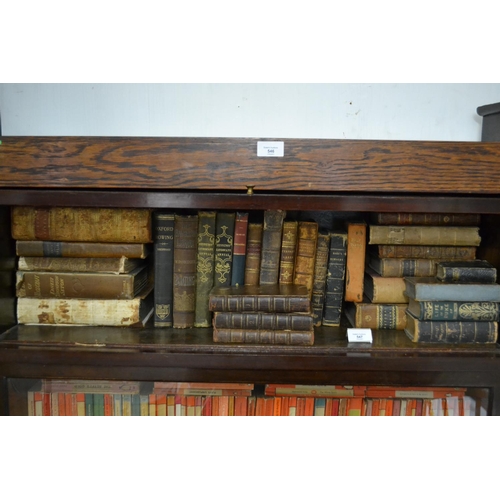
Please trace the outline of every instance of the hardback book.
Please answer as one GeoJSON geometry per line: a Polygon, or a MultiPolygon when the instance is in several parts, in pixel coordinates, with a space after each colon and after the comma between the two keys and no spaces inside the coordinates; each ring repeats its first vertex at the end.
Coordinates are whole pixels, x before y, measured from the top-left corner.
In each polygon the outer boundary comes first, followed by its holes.
{"type": "Polygon", "coordinates": [[[412,298],[419,301],[462,301],[491,302],[500,302],[500,284],[454,283],[445,283],[439,280],[435,277],[414,278],[404,278],[405,284],[405,293],[408,298],[412,298]]]}
{"type": "Polygon", "coordinates": [[[351,324],[355,328],[388,329],[404,330],[406,323],[406,304],[402,303],[384,304],[379,304],[367,301],[358,303],[348,302],[345,306],[345,314],[351,324]]]}
{"type": "Polygon", "coordinates": [[[211,323],[211,314],[208,308],[208,299],[209,293],[213,286],[215,270],[215,234],[216,212],[199,211],[198,216],[198,230],[197,253],[196,280],[195,316],[194,327],[209,327],[211,323]]]}
{"type": "Polygon", "coordinates": [[[408,225],[453,226],[478,226],[480,222],[480,214],[454,214],[450,213],[446,214],[438,213],[398,213],[380,212],[370,214],[371,222],[376,225],[408,225]]]}
{"type": "Polygon", "coordinates": [[[42,379],[41,391],[48,393],[54,392],[61,393],[73,393],[96,394],[113,393],[126,394],[138,394],[149,388],[149,384],[143,385],[143,383],[134,381],[104,380],[90,380],[68,379],[42,379]]]}
{"type": "Polygon", "coordinates": [[[397,258],[449,260],[472,260],[476,258],[477,246],[461,246],[417,245],[378,245],[371,247],[377,249],[379,258],[397,258]]]}
{"type": "Polygon", "coordinates": [[[311,304],[308,291],[305,285],[245,285],[241,287],[214,287],[211,292],[209,298],[209,307],[210,311],[222,311],[235,312],[252,311],[285,313],[294,313],[299,312],[308,313],[311,309],[311,304]]]}
{"type": "Polygon", "coordinates": [[[234,242],[234,227],[236,214],[232,212],[218,212],[216,216],[215,260],[214,277],[213,286],[230,286],[231,282],[232,265],[234,242]]]}
{"type": "Polygon", "coordinates": [[[432,259],[421,259],[387,258],[382,258],[373,254],[368,254],[368,265],[380,275],[384,277],[407,277],[416,276],[421,277],[436,276],[436,264],[441,261],[432,259]]]}
{"type": "Polygon", "coordinates": [[[243,285],[245,281],[245,271],[246,251],[249,213],[237,212],[235,217],[234,238],[233,259],[233,263],[231,279],[231,286],[243,285]]]}
{"type": "Polygon", "coordinates": [[[254,389],[254,384],[250,383],[218,383],[196,382],[171,382],[157,381],[153,383],[153,394],[173,394],[210,396],[231,395],[251,396],[254,389]]]}
{"type": "Polygon", "coordinates": [[[314,329],[303,331],[277,330],[249,329],[233,329],[217,328],[213,327],[213,341],[223,343],[236,343],[259,344],[292,345],[314,345],[314,329]]]}
{"type": "Polygon", "coordinates": [[[265,385],[264,392],[266,396],[296,396],[305,397],[309,396],[318,397],[337,398],[342,397],[346,398],[355,397],[363,397],[367,386],[347,385],[320,385],[286,384],[276,384],[272,383],[265,385]]]}
{"type": "Polygon", "coordinates": [[[330,232],[330,243],[325,290],[324,309],[322,323],[325,326],[336,326],[340,325],[341,316],[343,304],[346,263],[347,239],[347,231],[340,230],[330,232]]]}
{"type": "Polygon", "coordinates": [[[151,253],[151,244],[137,243],[105,243],[83,242],[45,241],[26,241],[16,240],[16,255],[22,257],[57,257],[80,258],[118,258],[125,257],[131,259],[144,259],[151,253]]]}
{"type": "Polygon", "coordinates": [[[24,297],[17,299],[17,319],[19,324],[50,324],[73,325],[104,326],[145,326],[153,315],[154,303],[153,287],[151,283],[144,291],[134,298],[130,299],[91,299],[69,298],[46,298],[24,297]]]}
{"type": "Polygon", "coordinates": [[[319,232],[318,235],[313,279],[311,305],[315,326],[321,326],[323,317],[326,281],[328,263],[330,240],[330,233],[319,232]]]}
{"type": "Polygon", "coordinates": [[[409,298],[408,310],[416,319],[427,321],[500,321],[500,302],[442,301],[419,301],[409,298]]]}
{"type": "Polygon", "coordinates": [[[497,279],[497,272],[495,267],[485,260],[476,260],[472,261],[451,261],[438,263],[436,270],[436,277],[440,280],[447,283],[495,283],[497,279]]]}
{"type": "Polygon", "coordinates": [[[174,235],[175,213],[159,211],[153,213],[154,263],[154,300],[155,304],[154,309],[154,327],[172,327],[173,323],[173,273],[174,251],[174,235]]]}
{"type": "Polygon", "coordinates": [[[247,252],[245,264],[245,272],[244,285],[258,285],[260,277],[261,252],[262,242],[262,237],[263,223],[255,223],[249,222],[247,234],[247,252]]]}
{"type": "Polygon", "coordinates": [[[432,245],[441,246],[445,245],[454,246],[479,246],[481,239],[479,235],[479,227],[467,226],[393,226],[369,225],[369,244],[402,245],[432,245]]]}
{"type": "Polygon", "coordinates": [[[39,271],[62,272],[82,272],[101,273],[124,274],[129,272],[145,263],[143,259],[130,259],[125,257],[109,258],[101,258],[83,257],[79,258],[59,257],[22,257],[18,258],[18,270],[23,271],[39,271]]]}
{"type": "Polygon", "coordinates": [[[347,227],[347,244],[346,267],[345,290],[345,301],[356,302],[360,302],[363,300],[364,286],[364,275],[366,256],[366,234],[367,226],[365,222],[362,221],[358,222],[348,222],[347,227]]]}
{"type": "Polygon", "coordinates": [[[283,210],[264,210],[264,216],[262,238],[262,245],[259,284],[264,285],[278,284],[282,234],[283,222],[287,213],[283,210]]]}
{"type": "Polygon", "coordinates": [[[292,284],[294,274],[298,227],[298,221],[294,220],[284,220],[283,225],[279,274],[279,284],[292,284]]]}
{"type": "Polygon", "coordinates": [[[309,331],[313,329],[313,316],[309,313],[277,313],[255,312],[214,312],[213,327],[219,329],[241,329],[250,330],[255,329],[272,330],[309,331]]]}
{"type": "Polygon", "coordinates": [[[18,240],[33,240],[77,242],[75,241],[126,243],[152,243],[152,232],[151,209],[114,208],[66,207],[42,207],[20,206],[12,208],[12,238],[18,240]]]}
{"type": "Polygon", "coordinates": [[[60,298],[124,299],[131,299],[143,291],[149,282],[149,267],[145,265],[125,274],[112,274],[76,272],[52,272],[18,271],[16,275],[16,291],[17,297],[60,298]]]}
{"type": "Polygon", "coordinates": [[[498,322],[490,321],[422,321],[415,318],[411,313],[407,312],[407,325],[405,329],[405,333],[413,342],[440,343],[453,343],[457,344],[462,343],[485,344],[496,343],[498,336],[498,322]]]}
{"type": "Polygon", "coordinates": [[[406,278],[400,277],[382,277],[375,271],[369,267],[365,270],[364,281],[364,293],[372,303],[384,304],[393,303],[407,303],[409,298],[405,295],[406,287],[406,278]]]}
{"type": "Polygon", "coordinates": [[[297,285],[305,285],[309,292],[310,297],[312,297],[316,253],[319,229],[318,223],[314,221],[299,221],[298,225],[297,244],[293,283],[297,285]]]}
{"type": "Polygon", "coordinates": [[[194,326],[195,312],[196,277],[198,226],[198,215],[180,215],[176,214],[174,224],[174,242],[173,265],[173,328],[186,328],[194,326]]]}

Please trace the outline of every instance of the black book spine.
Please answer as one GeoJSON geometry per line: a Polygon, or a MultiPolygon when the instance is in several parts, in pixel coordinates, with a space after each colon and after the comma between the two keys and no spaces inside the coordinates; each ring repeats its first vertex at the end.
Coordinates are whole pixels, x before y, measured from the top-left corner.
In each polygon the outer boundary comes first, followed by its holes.
{"type": "Polygon", "coordinates": [[[219,212],[216,218],[215,260],[214,286],[230,286],[231,282],[233,258],[234,240],[235,213],[219,212]]]}

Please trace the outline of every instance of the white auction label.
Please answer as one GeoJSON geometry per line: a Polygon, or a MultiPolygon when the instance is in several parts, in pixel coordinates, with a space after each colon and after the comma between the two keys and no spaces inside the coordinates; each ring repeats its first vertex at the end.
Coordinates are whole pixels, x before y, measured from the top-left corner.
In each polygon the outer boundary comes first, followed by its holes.
{"type": "Polygon", "coordinates": [[[262,157],[284,157],[284,141],[257,141],[257,156],[262,157]]]}
{"type": "Polygon", "coordinates": [[[372,338],[372,330],[369,328],[348,328],[347,330],[348,342],[359,342],[372,343],[373,339],[372,338]]]}

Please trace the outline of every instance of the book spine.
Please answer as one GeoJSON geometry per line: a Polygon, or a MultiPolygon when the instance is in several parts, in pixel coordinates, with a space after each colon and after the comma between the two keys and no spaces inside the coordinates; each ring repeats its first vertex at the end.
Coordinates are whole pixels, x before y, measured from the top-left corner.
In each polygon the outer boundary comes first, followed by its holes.
{"type": "Polygon", "coordinates": [[[216,218],[215,260],[214,286],[230,286],[232,270],[232,262],[234,243],[234,237],[235,213],[218,212],[216,218]]]}
{"type": "Polygon", "coordinates": [[[444,300],[462,302],[468,302],[472,296],[476,302],[500,302],[500,285],[495,283],[491,284],[478,284],[446,283],[442,282],[430,283],[420,283],[411,281],[413,278],[403,278],[406,286],[405,295],[419,301],[440,301],[444,300]]]}
{"type": "Polygon", "coordinates": [[[120,381],[78,381],[66,380],[44,379],[42,385],[42,390],[45,392],[53,392],[74,393],[78,392],[83,393],[89,393],[93,394],[110,392],[115,393],[138,393],[141,387],[140,383],[136,382],[120,381]]]}
{"type": "Polygon", "coordinates": [[[260,330],[250,329],[252,330],[238,329],[219,329],[214,327],[213,332],[213,342],[236,343],[264,344],[287,345],[314,345],[314,333],[312,330],[303,332],[297,331],[260,330]]]}
{"type": "Polygon", "coordinates": [[[241,296],[237,297],[231,296],[223,296],[211,295],[209,299],[209,310],[214,311],[241,312],[249,311],[272,312],[279,313],[310,312],[310,300],[306,297],[279,296],[275,297],[271,296],[241,296]]]}
{"type": "Polygon", "coordinates": [[[172,327],[173,323],[173,266],[174,244],[174,229],[175,215],[172,213],[156,212],[153,215],[154,231],[154,280],[155,284],[154,289],[154,327],[172,327]]]}
{"type": "Polygon", "coordinates": [[[194,327],[209,327],[211,322],[211,314],[208,308],[208,299],[210,290],[213,286],[214,278],[215,250],[215,234],[216,212],[205,212],[201,211],[198,214],[199,219],[198,226],[197,261],[195,315],[194,327]]]}
{"type": "Polygon", "coordinates": [[[16,243],[16,255],[27,257],[51,257],[74,258],[83,258],[87,257],[96,258],[120,258],[120,257],[144,259],[149,253],[147,245],[136,243],[104,243],[82,242],[39,241],[24,241],[18,240],[16,243]]]}
{"type": "Polygon", "coordinates": [[[400,277],[382,277],[373,271],[368,270],[365,274],[365,283],[364,290],[369,299],[374,303],[408,303],[408,298],[405,293],[407,286],[406,278],[400,277]]]}
{"type": "MultiPolygon", "coordinates": [[[[112,273],[119,274],[126,272],[126,264],[131,268],[137,266],[130,266],[130,261],[124,257],[116,258],[76,258],[54,257],[19,257],[18,264],[18,270],[27,271],[74,272],[112,273]]],[[[135,262],[138,266],[141,262],[141,260],[135,262]]]]}
{"type": "Polygon", "coordinates": [[[371,257],[370,255],[368,265],[383,277],[427,277],[436,275],[436,266],[439,261],[431,259],[408,259],[386,258],[382,259],[371,257]]]}
{"type": "Polygon", "coordinates": [[[412,309],[412,313],[418,319],[427,321],[500,321],[500,304],[497,302],[464,302],[442,301],[425,301],[421,302],[413,301],[418,309],[412,309]]]}
{"type": "Polygon", "coordinates": [[[12,239],[21,240],[67,241],[72,242],[76,241],[126,243],[152,243],[151,211],[147,209],[113,208],[61,207],[12,207],[12,239]]]}
{"type": "Polygon", "coordinates": [[[324,309],[322,323],[325,326],[336,326],[340,325],[341,316],[344,292],[345,272],[346,264],[347,236],[347,232],[332,232],[330,235],[330,245],[325,290],[324,309]]]}
{"type": "Polygon", "coordinates": [[[233,260],[233,265],[231,279],[231,286],[241,285],[245,284],[245,272],[246,252],[247,242],[248,220],[248,213],[243,213],[237,212],[235,219],[234,237],[233,260]]]}
{"type": "Polygon", "coordinates": [[[294,220],[287,220],[283,222],[281,250],[280,258],[279,279],[279,284],[292,284],[293,280],[295,264],[295,259],[297,240],[298,226],[298,222],[294,220]]]}
{"type": "Polygon", "coordinates": [[[476,258],[477,247],[473,246],[441,246],[419,245],[377,245],[379,257],[384,258],[436,259],[449,260],[455,259],[458,260],[472,260],[476,258]]]}
{"type": "Polygon", "coordinates": [[[477,226],[480,222],[480,214],[451,214],[429,213],[395,213],[383,212],[373,214],[373,219],[375,224],[384,225],[421,225],[460,226],[477,226]]]}
{"type": "Polygon", "coordinates": [[[318,235],[318,223],[313,221],[300,221],[298,224],[297,247],[293,283],[306,286],[309,293],[311,299],[313,288],[315,263],[318,235]]]}
{"type": "Polygon", "coordinates": [[[312,291],[312,297],[311,304],[314,322],[314,326],[321,326],[322,322],[324,305],[326,280],[328,263],[330,239],[330,234],[319,233],[318,235],[313,282],[312,291]]]}
{"type": "Polygon", "coordinates": [[[346,272],[345,291],[345,300],[353,302],[361,302],[363,298],[364,284],[364,277],[366,250],[366,223],[348,223],[347,238],[346,272]]]}
{"type": "Polygon", "coordinates": [[[247,248],[247,253],[245,265],[245,275],[244,279],[245,285],[259,285],[261,255],[263,223],[249,223],[248,227],[247,248]]]}
{"type": "Polygon", "coordinates": [[[266,210],[264,213],[264,219],[262,237],[262,245],[260,271],[259,284],[277,284],[279,276],[279,262],[281,250],[282,231],[283,223],[286,213],[284,210],[266,210]]]}
{"type": "Polygon", "coordinates": [[[453,263],[438,263],[437,268],[436,277],[442,281],[448,283],[495,283],[497,278],[497,273],[496,268],[492,267],[454,266],[453,263]]]}
{"type": "Polygon", "coordinates": [[[272,313],[250,312],[235,313],[231,312],[215,312],[213,324],[216,329],[241,329],[250,330],[254,329],[273,330],[310,331],[313,327],[313,319],[311,315],[301,315],[272,313]]]}
{"type": "MultiPolygon", "coordinates": [[[[406,323],[406,304],[385,304],[363,303],[352,303],[355,309],[355,323],[353,326],[356,328],[389,329],[404,330],[406,323]]],[[[347,307],[351,307],[350,303],[347,307]]]]}
{"type": "Polygon", "coordinates": [[[198,220],[198,215],[176,215],[174,223],[174,247],[173,270],[173,328],[186,328],[194,326],[195,312],[196,276],[197,252],[198,220]]]}

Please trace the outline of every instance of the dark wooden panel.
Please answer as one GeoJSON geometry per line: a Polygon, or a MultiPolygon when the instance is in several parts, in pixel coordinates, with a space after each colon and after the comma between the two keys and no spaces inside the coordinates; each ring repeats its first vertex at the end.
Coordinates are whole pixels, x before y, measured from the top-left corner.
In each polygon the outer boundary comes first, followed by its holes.
{"type": "Polygon", "coordinates": [[[256,191],[295,191],[338,192],[360,191],[373,192],[500,193],[500,143],[467,142],[386,141],[302,139],[285,139],[285,156],[281,158],[258,158],[256,152],[257,138],[158,138],[136,137],[115,138],[97,137],[3,137],[0,147],[1,186],[8,187],[61,188],[118,188],[191,190],[198,189],[243,191],[248,186],[255,186],[256,191]]]}

